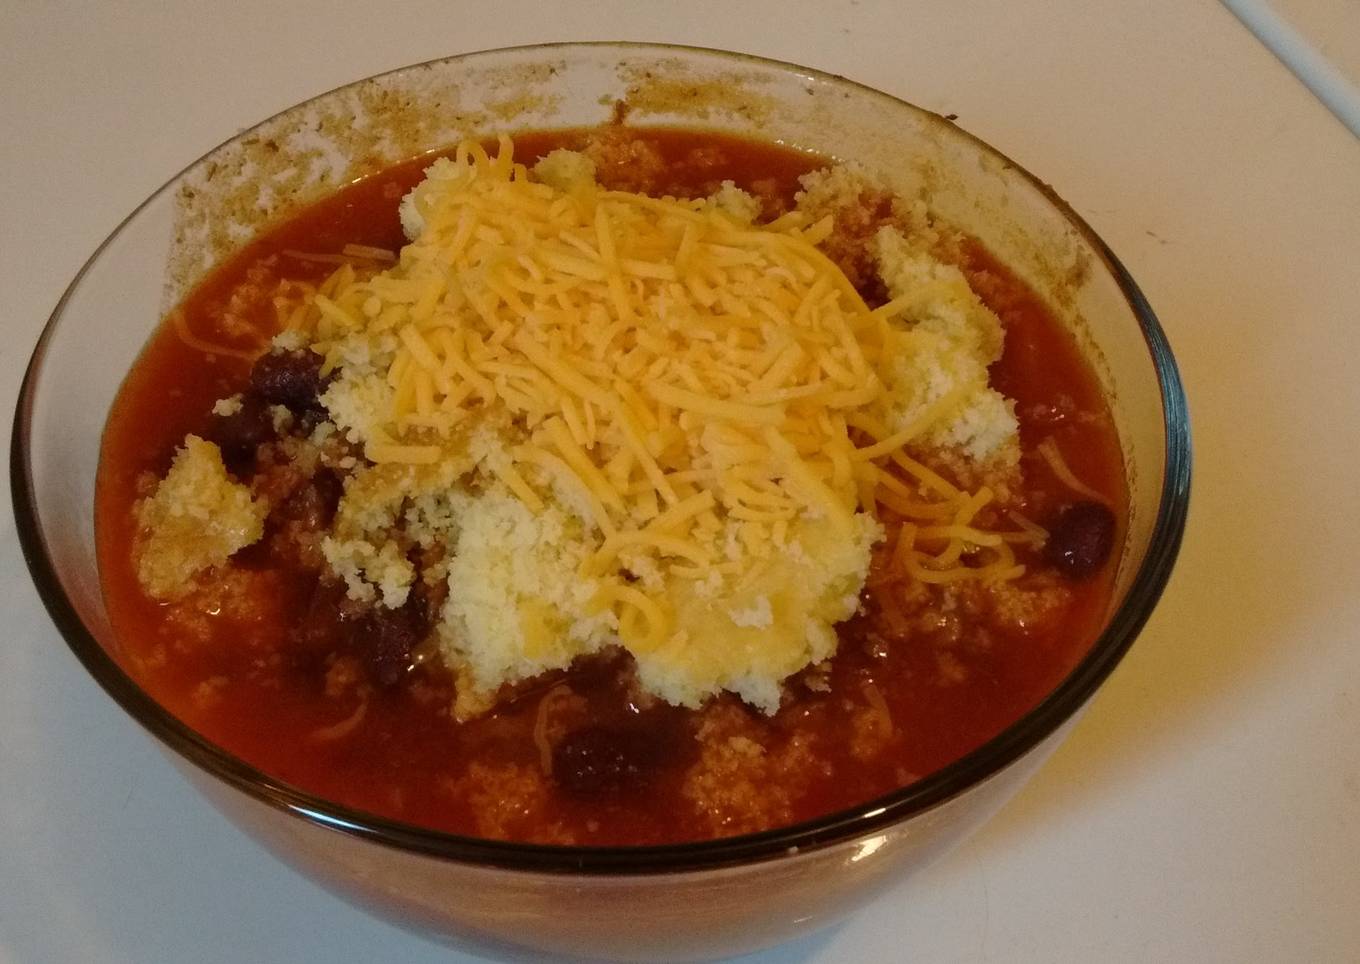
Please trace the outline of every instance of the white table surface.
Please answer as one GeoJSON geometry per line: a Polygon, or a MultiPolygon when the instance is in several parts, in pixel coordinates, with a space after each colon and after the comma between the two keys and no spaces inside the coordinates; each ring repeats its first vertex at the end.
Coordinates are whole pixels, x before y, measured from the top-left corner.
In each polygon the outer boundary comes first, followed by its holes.
{"type": "MultiPolygon", "coordinates": [[[[1355,960],[1360,957],[1360,553],[1356,550],[1360,412],[1360,144],[1228,11],[1212,0],[927,3],[884,0],[622,2],[413,2],[381,14],[375,3],[46,3],[5,0],[0,12],[0,397],[8,409],[43,321],[84,259],[130,209],[180,167],[240,128],[312,94],[381,70],[464,50],[557,39],[655,39],[739,49],[830,69],[947,113],[1051,182],[1108,240],[1139,280],[1166,327],[1188,383],[1196,445],[1194,502],[1180,565],[1150,625],[1064,747],[1001,815],[943,862],[828,932],[760,956],[766,962],[908,959],[935,961],[1355,960]]],[[[354,910],[283,867],[197,799],[139,729],[86,677],[47,620],[29,581],[6,512],[0,524],[0,962],[469,961],[354,910]]]]}

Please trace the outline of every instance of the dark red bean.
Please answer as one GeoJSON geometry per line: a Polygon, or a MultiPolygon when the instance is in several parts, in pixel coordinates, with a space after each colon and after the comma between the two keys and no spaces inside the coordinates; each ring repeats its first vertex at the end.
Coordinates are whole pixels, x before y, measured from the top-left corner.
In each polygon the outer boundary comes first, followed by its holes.
{"type": "Polygon", "coordinates": [[[412,652],[428,633],[430,625],[424,606],[414,597],[400,608],[390,609],[379,604],[358,603],[348,597],[344,582],[323,577],[317,582],[302,617],[293,627],[290,637],[294,658],[300,666],[323,665],[327,657],[342,652],[357,658],[372,681],[383,687],[393,687],[404,679],[412,664],[412,652]]]}
{"type": "Polygon", "coordinates": [[[1112,551],[1116,525],[1114,514],[1106,505],[1092,501],[1081,501],[1063,507],[1049,525],[1049,538],[1044,550],[1046,560],[1068,578],[1078,580],[1089,577],[1103,565],[1112,551]]]}
{"type": "Polygon", "coordinates": [[[661,746],[653,735],[639,728],[592,726],[571,732],[553,748],[553,779],[565,790],[575,795],[589,797],[613,793],[649,782],[661,756],[661,746]]]}
{"type": "Polygon", "coordinates": [[[394,686],[404,678],[411,665],[411,653],[429,631],[422,605],[413,600],[400,608],[394,610],[377,604],[355,623],[350,635],[351,641],[359,656],[365,663],[376,682],[385,687],[394,686]]]}
{"type": "Polygon", "coordinates": [[[234,413],[224,416],[214,415],[205,431],[206,438],[218,445],[229,468],[252,464],[258,446],[276,437],[274,423],[267,404],[255,394],[247,393],[234,413]]]}
{"type": "Polygon", "coordinates": [[[324,389],[325,380],[320,376],[321,358],[310,350],[302,349],[288,351],[276,349],[261,356],[255,363],[251,373],[252,389],[268,402],[285,406],[296,413],[316,408],[318,397],[324,389]]]}
{"type": "Polygon", "coordinates": [[[342,581],[323,578],[317,582],[307,606],[300,620],[294,625],[290,637],[295,653],[301,662],[320,661],[338,649],[347,639],[349,624],[357,616],[353,604],[347,599],[345,585],[342,581]]]}

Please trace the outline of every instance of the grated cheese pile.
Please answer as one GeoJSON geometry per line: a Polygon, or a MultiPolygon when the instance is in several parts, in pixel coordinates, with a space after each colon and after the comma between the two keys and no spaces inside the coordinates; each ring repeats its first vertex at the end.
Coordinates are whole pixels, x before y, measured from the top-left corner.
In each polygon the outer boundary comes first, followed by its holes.
{"type": "Polygon", "coordinates": [[[601,189],[586,156],[554,150],[531,173],[503,137],[496,157],[471,142],[432,165],[400,210],[410,242],[388,269],[365,276],[346,264],[291,314],[280,344],[309,344],[336,378],[322,399],[335,423],[370,461],[350,477],[324,552],[355,598],[400,607],[417,577],[410,546],[439,552],[423,578],[449,581],[438,631],[440,653],[459,677],[457,714],[470,716],[492,705],[498,689],[615,644],[633,653],[641,686],[672,703],[695,706],[724,689],[771,713],[777,708],[783,679],[833,654],[836,624],[854,613],[884,516],[898,521],[891,558],[923,581],[1014,578],[1022,572],[1008,546],[1032,534],[983,532],[971,523],[995,493],[961,491],[911,455],[921,445],[955,450],[978,464],[1013,465],[1017,449],[1012,405],[986,386],[986,367],[1000,352],[1000,326],[958,273],[890,227],[875,240],[880,269],[894,300],[873,311],[817,245],[834,230],[834,218],[794,211],[766,225],[753,224],[759,205],[730,183],[712,199],[678,200],[601,189]]]}

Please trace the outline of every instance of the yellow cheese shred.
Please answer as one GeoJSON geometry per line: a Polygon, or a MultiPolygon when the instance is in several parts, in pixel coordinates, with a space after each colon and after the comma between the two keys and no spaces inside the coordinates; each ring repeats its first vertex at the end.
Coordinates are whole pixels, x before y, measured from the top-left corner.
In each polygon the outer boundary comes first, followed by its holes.
{"type": "MultiPolygon", "coordinates": [[[[470,140],[433,166],[410,200],[422,223],[420,233],[400,254],[351,246],[334,275],[306,296],[306,311],[288,313],[288,324],[304,330],[330,369],[344,357],[341,344],[359,332],[396,341],[384,376],[393,398],[388,413],[365,441],[369,460],[424,465],[437,463],[473,414],[513,427],[517,440],[489,471],[531,512],[540,513],[553,497],[580,505],[598,540],[582,572],[605,575],[639,552],[679,576],[741,571],[744,555],[775,552],[799,514],[826,522],[847,539],[861,510],[902,524],[893,556],[900,570],[926,582],[1013,577],[1018,569],[1005,537],[973,524],[991,494],[965,492],[908,454],[907,447],[956,410],[962,393],[954,391],[924,407],[908,424],[893,424],[883,387],[889,383],[887,321],[902,304],[870,310],[841,270],[815,246],[833,230],[829,218],[808,226],[800,215],[761,225],[742,224],[709,201],[651,197],[581,185],[568,193],[531,180],[505,137],[494,156],[470,140]],[[356,260],[389,265],[374,274],[354,270],[356,260]],[[720,545],[726,524],[741,537],[720,545]]],[[[644,645],[660,645],[670,626],[666,605],[637,586],[605,581],[596,598],[644,645]]]]}

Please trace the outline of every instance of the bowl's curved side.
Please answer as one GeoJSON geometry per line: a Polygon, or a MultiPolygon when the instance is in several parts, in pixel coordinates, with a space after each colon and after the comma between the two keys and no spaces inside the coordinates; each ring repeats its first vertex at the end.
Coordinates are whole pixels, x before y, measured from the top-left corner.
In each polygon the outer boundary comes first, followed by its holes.
{"type": "MultiPolygon", "coordinates": [[[[936,850],[923,827],[948,824],[952,841],[1019,785],[1012,777],[1030,768],[1117,663],[1154,606],[1175,559],[1189,499],[1189,437],[1179,377],[1159,325],[1131,278],[1085,223],[1035,178],[943,119],[878,92],[816,71],[722,52],[652,45],[586,44],[494,50],[408,68],[330,92],[270,119],[216,149],[167,184],[117,228],[69,287],[34,352],[16,414],[11,456],[14,506],[24,553],[47,608],[75,654],[107,692],[181,760],[211,797],[236,801],[224,806],[283,853],[332,880],[347,879],[371,898],[380,894],[438,918],[448,899],[425,900],[415,868],[445,867],[450,881],[504,880],[510,908],[527,875],[580,897],[582,907],[623,894],[667,894],[665,879],[673,878],[700,896],[711,874],[781,881],[807,879],[813,853],[825,851],[812,878],[830,908],[827,866],[853,882],[858,868],[917,865],[936,850]],[[91,510],[101,428],[119,386],[163,308],[254,228],[316,198],[342,179],[459,138],[509,128],[591,125],[605,120],[625,100],[639,121],[706,126],[770,138],[822,153],[853,157],[903,190],[917,192],[962,228],[978,236],[1043,294],[1091,350],[1110,393],[1129,462],[1133,514],[1110,625],[1084,661],[1041,705],[990,743],[928,779],[873,802],[800,826],[753,836],[664,848],[559,848],[458,838],[350,812],[278,783],[207,743],[152,702],[121,667],[100,594],[91,510]],[[220,204],[232,228],[219,236],[205,226],[204,214],[220,204]],[[389,877],[366,877],[364,852],[392,871],[389,877]],[[910,845],[881,845],[882,859],[866,842],[900,839],[910,845]],[[275,163],[291,163],[297,180],[283,176],[275,163]],[[784,865],[806,868],[786,878],[784,865]],[[350,869],[333,863],[343,851],[350,869]]],[[[810,909],[779,924],[787,930],[821,918],[810,909]]],[[[507,916],[505,938],[524,940],[524,923],[507,916]]],[[[660,914],[664,901],[637,899],[636,913],[660,914]]],[[[783,883],[755,901],[778,900],[783,883]]],[[[748,919],[751,907],[727,906],[748,919]]],[[[502,920],[486,907],[483,922],[502,920]]]]}
{"type": "MultiPolygon", "coordinates": [[[[511,960],[575,957],[588,960],[661,961],[706,960],[755,952],[829,926],[947,853],[1002,807],[1040,766],[1067,733],[1064,726],[1011,765],[933,810],[863,836],[804,851],[792,848],[778,859],[677,873],[589,876],[477,866],[371,845],[362,840],[292,816],[216,780],[172,753],[170,758],[213,806],[282,860],[357,907],[463,949],[511,960]]],[[[903,934],[904,954],[911,947],[912,935],[903,934]]]]}

